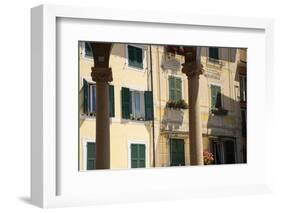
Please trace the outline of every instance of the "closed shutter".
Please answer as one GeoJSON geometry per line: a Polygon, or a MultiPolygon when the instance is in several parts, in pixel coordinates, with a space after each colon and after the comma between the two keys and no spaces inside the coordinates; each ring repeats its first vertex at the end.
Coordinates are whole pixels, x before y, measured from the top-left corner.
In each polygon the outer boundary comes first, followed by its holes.
{"type": "Polygon", "coordinates": [[[114,92],[114,87],[113,85],[109,85],[109,116],[111,117],[115,117],[115,107],[114,92]]]}
{"type": "Polygon", "coordinates": [[[83,105],[84,109],[84,113],[87,114],[89,113],[89,86],[88,82],[84,79],[83,80],[83,85],[84,101],[83,105]]]}
{"type": "Polygon", "coordinates": [[[134,67],[141,68],[142,70],[143,66],[143,52],[142,48],[140,48],[128,45],[128,59],[129,65],[134,67]]]}
{"type": "Polygon", "coordinates": [[[175,84],[174,77],[170,76],[169,77],[169,100],[175,100],[175,92],[174,87],[175,89],[175,84]]]}
{"type": "Polygon", "coordinates": [[[128,119],[130,118],[131,110],[131,97],[129,88],[122,87],[121,91],[122,101],[122,118],[128,119]]]}
{"type": "Polygon", "coordinates": [[[139,168],[145,168],[145,145],[143,144],[139,144],[138,146],[139,164],[139,168]]]}
{"type": "Polygon", "coordinates": [[[131,168],[145,168],[146,164],[145,161],[146,163],[145,146],[144,144],[143,144],[131,144],[131,168]]]}
{"type": "Polygon", "coordinates": [[[214,48],[210,47],[209,50],[209,57],[215,59],[219,59],[219,52],[218,48],[214,48]]]}
{"type": "Polygon", "coordinates": [[[152,120],[153,118],[153,101],[152,92],[150,91],[146,91],[144,92],[145,108],[145,120],[152,120]]]}
{"type": "Polygon", "coordinates": [[[170,76],[169,77],[169,100],[176,101],[178,101],[182,99],[182,83],[181,78],[170,76]]]}
{"type": "Polygon", "coordinates": [[[182,82],[180,78],[175,78],[175,86],[176,84],[175,91],[175,100],[177,100],[177,101],[182,99],[182,82]]]}
{"type": "Polygon", "coordinates": [[[96,144],[94,143],[87,143],[87,170],[92,170],[96,168],[96,144]]]}
{"type": "Polygon", "coordinates": [[[143,62],[142,49],[140,48],[136,48],[136,63],[137,67],[142,68],[143,68],[143,62]]]}
{"type": "Polygon", "coordinates": [[[184,146],[184,140],[182,139],[170,139],[170,148],[171,166],[181,166],[185,165],[185,161],[184,146]]]}

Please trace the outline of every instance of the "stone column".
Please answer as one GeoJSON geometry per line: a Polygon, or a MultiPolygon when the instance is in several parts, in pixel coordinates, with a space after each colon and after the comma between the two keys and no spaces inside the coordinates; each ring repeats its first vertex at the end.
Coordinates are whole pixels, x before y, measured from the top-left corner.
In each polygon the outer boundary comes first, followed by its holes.
{"type": "Polygon", "coordinates": [[[199,78],[203,71],[201,63],[196,60],[192,62],[185,61],[185,64],[183,64],[182,72],[186,74],[188,79],[188,93],[189,115],[189,131],[190,153],[190,165],[204,165],[203,154],[203,146],[202,129],[201,124],[200,103],[199,82],[199,78]]]}
{"type": "Polygon", "coordinates": [[[96,169],[110,169],[110,133],[109,112],[109,86],[108,82],[112,82],[112,72],[111,68],[92,67],[92,78],[96,83],[96,169]]]}

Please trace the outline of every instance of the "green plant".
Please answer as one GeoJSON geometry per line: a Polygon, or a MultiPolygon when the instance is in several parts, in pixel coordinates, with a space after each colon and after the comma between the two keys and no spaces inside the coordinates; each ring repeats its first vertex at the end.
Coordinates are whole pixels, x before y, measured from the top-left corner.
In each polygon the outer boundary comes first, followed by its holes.
{"type": "Polygon", "coordinates": [[[188,107],[187,102],[186,104],[185,100],[181,99],[182,100],[175,101],[171,100],[166,103],[166,107],[168,108],[179,109],[187,109],[188,107]]]}

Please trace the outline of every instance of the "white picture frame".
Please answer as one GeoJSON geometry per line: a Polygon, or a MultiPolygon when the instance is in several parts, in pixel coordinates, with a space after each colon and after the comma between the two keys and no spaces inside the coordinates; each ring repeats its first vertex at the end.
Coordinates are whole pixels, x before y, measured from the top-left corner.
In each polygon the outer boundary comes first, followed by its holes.
{"type": "MultiPolygon", "coordinates": [[[[159,200],[210,196],[237,195],[270,192],[272,175],[269,157],[270,153],[266,151],[261,160],[258,156],[263,149],[270,150],[273,144],[266,140],[270,126],[270,119],[263,114],[258,121],[254,113],[263,109],[271,110],[273,101],[272,96],[265,95],[273,88],[272,82],[273,76],[273,21],[269,19],[264,19],[233,17],[224,17],[170,13],[169,15],[159,12],[115,10],[107,8],[97,8],[66,6],[42,5],[31,9],[31,55],[32,59],[31,68],[31,99],[31,201],[35,205],[45,208],[55,207],[98,204],[102,203],[135,202],[146,200],[159,200]],[[58,111],[57,92],[61,82],[57,77],[58,63],[57,58],[58,44],[57,37],[65,20],[70,22],[75,20],[79,22],[87,21],[91,28],[91,22],[108,23],[116,27],[139,27],[139,29],[154,26],[153,30],[166,32],[188,28],[194,30],[193,37],[197,36],[202,39],[197,31],[231,35],[218,41],[212,40],[212,36],[206,37],[204,41],[192,40],[188,43],[181,37],[176,41],[166,36],[159,37],[159,41],[154,37],[140,39],[135,33],[130,33],[130,38],[115,33],[119,42],[151,43],[168,44],[189,44],[207,46],[217,45],[237,47],[237,43],[249,49],[249,78],[248,137],[249,144],[248,153],[248,161],[247,165],[179,168],[164,168],[116,171],[95,171],[97,175],[92,177],[106,184],[95,188],[94,194],[91,187],[87,188],[84,183],[89,181],[89,173],[85,173],[69,174],[67,168],[62,167],[59,161],[64,161],[60,155],[62,147],[57,145],[58,135],[63,133],[57,131],[58,111]],[[130,186],[131,179],[142,177],[142,182],[133,190],[130,186]],[[248,33],[244,41],[236,41],[235,37],[240,31],[248,33]],[[65,193],[60,191],[61,186],[69,188],[65,193]],[[214,173],[221,174],[221,178],[218,182],[214,173]],[[262,52],[257,53],[252,51],[254,47],[262,52]],[[170,180],[176,180],[177,184],[172,185],[170,180]],[[253,73],[254,69],[259,75],[254,77],[253,73]],[[258,137],[254,135],[254,131],[260,132],[258,137]],[[203,179],[210,179],[210,183],[205,183],[203,179]],[[232,183],[224,178],[233,178],[232,183]],[[255,92],[259,93],[259,98],[255,97],[255,92]],[[118,180],[118,186],[112,184],[118,180]],[[257,122],[262,120],[263,126],[257,122]]],[[[63,149],[64,155],[75,160],[68,149],[63,149]]],[[[104,34],[103,40],[109,41],[111,36],[104,34]]],[[[85,35],[81,40],[89,38],[85,35]]]]}

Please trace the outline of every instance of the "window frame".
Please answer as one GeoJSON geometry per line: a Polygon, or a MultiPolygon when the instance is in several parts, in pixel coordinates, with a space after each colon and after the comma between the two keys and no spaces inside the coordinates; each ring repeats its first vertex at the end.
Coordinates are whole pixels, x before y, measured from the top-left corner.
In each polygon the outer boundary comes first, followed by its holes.
{"type": "Polygon", "coordinates": [[[208,59],[210,62],[219,63],[220,63],[220,48],[218,47],[208,47],[208,59]],[[211,57],[210,52],[211,48],[214,49],[216,48],[218,52],[217,55],[219,57],[215,58],[211,57]]]}
{"type": "Polygon", "coordinates": [[[222,94],[223,88],[221,84],[213,83],[213,82],[209,84],[210,92],[210,108],[211,110],[216,109],[220,109],[220,108],[212,107],[212,86],[219,87],[220,87],[221,96],[221,109],[225,108],[224,107],[223,96],[222,94]]]}
{"type": "Polygon", "coordinates": [[[132,139],[134,140],[128,140],[128,144],[127,148],[128,156],[127,163],[128,161],[128,169],[131,169],[131,145],[134,144],[138,144],[145,145],[145,167],[143,168],[137,168],[140,169],[150,168],[150,163],[149,165],[150,160],[148,159],[150,159],[149,155],[150,151],[149,153],[149,147],[147,141],[143,140],[138,140],[132,139]]]}
{"type": "Polygon", "coordinates": [[[81,41],[82,55],[84,59],[91,60],[92,62],[93,58],[93,51],[91,56],[90,56],[86,54],[86,45],[87,41],[81,41]]]}
{"type": "MultiPolygon", "coordinates": [[[[96,117],[96,111],[95,114],[91,115],[89,113],[85,113],[84,106],[84,84],[81,89],[83,90],[83,101],[82,99],[83,105],[83,109],[81,115],[81,116],[86,118],[87,119],[95,119],[96,117]]],[[[110,98],[110,86],[112,86],[114,91],[113,92],[113,104],[114,108],[113,112],[113,116],[111,116],[111,113],[110,115],[110,119],[112,119],[116,118],[115,103],[115,96],[116,98],[115,91],[115,86],[116,85],[109,83],[109,100],[110,98]]],[[[88,80],[87,78],[82,78],[82,80],[88,81],[86,82],[90,85],[94,85],[96,88],[96,82],[88,80]]],[[[111,102],[109,102],[109,107],[110,107],[111,102]]],[[[109,113],[110,113],[110,109],[109,109],[109,113]]],[[[90,98],[90,95],[89,96],[90,98]]]]}
{"type": "Polygon", "coordinates": [[[91,170],[87,170],[87,152],[88,154],[87,147],[88,143],[96,143],[96,141],[94,139],[90,138],[84,138],[82,139],[83,143],[82,141],[83,145],[83,163],[82,168],[79,168],[79,171],[93,171],[91,170]]]}
{"type": "Polygon", "coordinates": [[[126,44],[125,46],[125,50],[126,62],[125,62],[128,69],[137,71],[142,72],[144,72],[146,68],[145,57],[145,49],[144,45],[130,44],[126,44]],[[135,48],[140,48],[142,51],[142,62],[143,66],[142,68],[134,66],[129,65],[129,53],[128,46],[137,47],[135,48]]]}
{"type": "Polygon", "coordinates": [[[169,76],[168,74],[167,85],[167,100],[170,101],[174,101],[176,100],[171,100],[170,97],[170,84],[169,79],[172,78],[177,78],[181,80],[181,98],[178,100],[182,100],[186,98],[183,97],[185,97],[184,92],[184,82],[182,76],[170,74],[169,76]]]}

